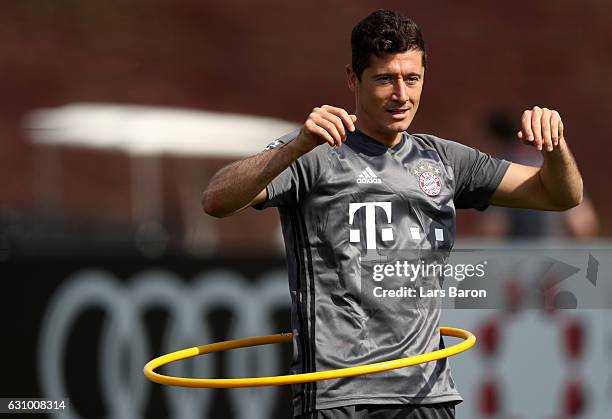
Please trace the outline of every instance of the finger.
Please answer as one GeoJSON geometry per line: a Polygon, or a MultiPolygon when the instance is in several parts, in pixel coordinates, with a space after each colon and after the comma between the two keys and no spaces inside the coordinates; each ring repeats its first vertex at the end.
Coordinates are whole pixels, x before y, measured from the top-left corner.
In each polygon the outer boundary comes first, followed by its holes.
{"type": "Polygon", "coordinates": [[[523,137],[526,141],[530,142],[534,142],[534,137],[533,133],[531,129],[531,111],[525,111],[523,113],[521,123],[522,121],[522,129],[523,137]]]}
{"type": "Polygon", "coordinates": [[[354,124],[355,121],[356,123],[357,117],[357,116],[353,114],[350,115],[350,116],[354,124]]]}
{"type": "Polygon", "coordinates": [[[308,132],[309,133],[324,140],[326,142],[332,147],[335,147],[335,142],[332,136],[323,128],[317,125],[312,119],[308,119],[304,125],[308,132]]]}
{"type": "Polygon", "coordinates": [[[532,141],[528,141],[524,132],[522,131],[524,130],[519,130],[521,131],[518,131],[516,135],[517,135],[518,140],[519,140],[524,144],[531,146],[535,146],[534,142],[532,141]]]}
{"type": "Polygon", "coordinates": [[[560,120],[559,123],[559,139],[563,139],[564,137],[564,125],[562,120],[560,120]]]}
{"type": "Polygon", "coordinates": [[[541,125],[542,139],[542,143],[543,147],[549,152],[553,150],[553,146],[551,132],[551,111],[547,108],[542,108],[542,115],[540,121],[541,125]]]}
{"type": "Polygon", "coordinates": [[[335,107],[327,105],[325,105],[321,108],[340,118],[344,126],[346,126],[352,133],[355,129],[353,120],[346,110],[342,108],[335,107]]]}
{"type": "Polygon", "coordinates": [[[538,107],[533,107],[531,114],[531,129],[533,133],[533,136],[536,148],[539,150],[542,150],[542,139],[541,122],[542,110],[538,107]]]}
{"type": "MultiPolygon", "coordinates": [[[[335,107],[329,106],[324,107],[331,113],[335,115],[340,118],[344,126],[348,128],[352,133],[355,129],[354,124],[354,119],[349,115],[347,111],[342,108],[335,107]]],[[[356,121],[356,116],[355,119],[356,121]]]]}
{"type": "Polygon", "coordinates": [[[317,125],[316,121],[318,118],[319,108],[315,107],[311,112],[308,117],[304,125],[304,127],[308,136],[316,138],[319,143],[321,139],[329,143],[333,147],[335,143],[332,137],[324,130],[327,134],[323,136],[319,128],[323,129],[317,125]]]}
{"type": "Polygon", "coordinates": [[[552,141],[554,146],[557,146],[559,141],[559,132],[560,116],[558,112],[553,110],[551,113],[551,116],[550,125],[552,141]]]}
{"type": "Polygon", "coordinates": [[[336,125],[319,114],[314,117],[313,119],[316,124],[326,130],[326,131],[333,139],[335,145],[340,145],[342,141],[342,137],[337,128],[336,125]]]}
{"type": "Polygon", "coordinates": [[[341,118],[338,116],[329,112],[324,112],[320,114],[322,118],[334,124],[336,128],[336,129],[343,140],[346,136],[346,130],[341,118]]]}

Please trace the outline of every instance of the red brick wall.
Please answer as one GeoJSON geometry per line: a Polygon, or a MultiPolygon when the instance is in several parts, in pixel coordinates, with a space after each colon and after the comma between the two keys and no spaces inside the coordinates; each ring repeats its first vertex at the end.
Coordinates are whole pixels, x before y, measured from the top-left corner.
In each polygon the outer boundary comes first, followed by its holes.
{"type": "MultiPolygon", "coordinates": [[[[489,108],[505,106],[516,110],[517,123],[521,109],[537,104],[557,108],[565,120],[568,140],[576,156],[607,235],[612,234],[612,224],[606,219],[612,207],[607,187],[608,154],[612,151],[610,122],[612,89],[612,3],[603,0],[550,2],[545,0],[502,2],[478,1],[467,2],[433,1],[420,3],[401,1],[327,2],[234,1],[219,2],[154,0],[90,2],[77,1],[47,2],[27,0],[0,4],[0,174],[4,180],[0,195],[3,206],[27,212],[36,204],[37,160],[21,129],[22,117],[33,108],[85,101],[175,106],[273,116],[301,122],[314,105],[328,103],[351,108],[352,100],[344,80],[344,65],[350,60],[349,33],[356,21],[378,7],[394,8],[414,18],[423,29],[430,54],[424,97],[413,129],[452,138],[494,153],[495,147],[488,137],[481,120],[489,108]]],[[[90,217],[122,222],[130,221],[128,160],[119,154],[61,150],[61,211],[68,217],[90,217]]],[[[170,164],[164,174],[167,214],[178,214],[172,192],[176,165],[170,164]]],[[[461,214],[460,233],[469,233],[477,212],[461,214]]],[[[266,230],[277,216],[273,212],[259,215],[266,230]]],[[[228,238],[237,236],[226,221],[219,227],[228,238]]],[[[242,231],[254,228],[253,237],[261,236],[253,226],[236,221],[242,231]]],[[[228,247],[244,245],[244,241],[234,239],[228,247]]]]}

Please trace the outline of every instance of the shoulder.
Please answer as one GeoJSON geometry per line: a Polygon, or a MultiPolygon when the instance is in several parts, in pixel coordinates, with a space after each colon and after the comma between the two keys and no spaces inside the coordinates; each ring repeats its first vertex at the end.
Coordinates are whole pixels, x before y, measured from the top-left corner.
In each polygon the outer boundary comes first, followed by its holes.
{"type": "Polygon", "coordinates": [[[338,154],[337,150],[327,144],[321,144],[299,158],[302,164],[314,166],[320,170],[328,165],[333,158],[338,154]]]}
{"type": "Polygon", "coordinates": [[[442,138],[434,135],[418,133],[416,134],[409,134],[409,138],[423,149],[429,149],[438,153],[442,159],[447,162],[451,162],[454,160],[465,156],[476,151],[477,150],[453,140],[442,138]]]}
{"type": "Polygon", "coordinates": [[[439,145],[443,142],[448,140],[438,137],[434,135],[421,133],[416,133],[412,134],[408,134],[409,138],[412,140],[430,148],[434,148],[439,145]]]}

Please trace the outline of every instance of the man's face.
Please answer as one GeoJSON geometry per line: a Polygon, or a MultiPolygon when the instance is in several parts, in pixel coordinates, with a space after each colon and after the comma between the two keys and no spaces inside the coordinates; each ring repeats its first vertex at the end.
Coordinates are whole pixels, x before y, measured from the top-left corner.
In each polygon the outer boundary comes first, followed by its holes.
{"type": "Polygon", "coordinates": [[[418,50],[410,50],[405,52],[386,55],[380,58],[372,55],[368,67],[364,69],[360,81],[349,66],[347,66],[347,75],[350,89],[355,93],[357,122],[359,127],[367,134],[381,140],[392,142],[399,138],[399,134],[407,129],[411,123],[417,111],[422,90],[425,70],[422,61],[422,52],[418,50]]]}

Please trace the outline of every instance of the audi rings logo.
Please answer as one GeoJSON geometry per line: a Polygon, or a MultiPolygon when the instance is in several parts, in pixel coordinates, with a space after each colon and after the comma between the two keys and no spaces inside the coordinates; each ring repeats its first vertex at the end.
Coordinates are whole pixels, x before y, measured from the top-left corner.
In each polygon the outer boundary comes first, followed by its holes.
{"type": "MultiPolygon", "coordinates": [[[[111,418],[133,419],[141,416],[147,402],[152,384],[142,376],[142,366],[159,353],[151,353],[142,314],[149,309],[163,308],[168,311],[169,320],[162,337],[162,351],[166,353],[211,341],[211,331],[204,320],[208,311],[226,309],[234,313],[235,317],[228,339],[275,333],[272,314],[279,309],[288,309],[290,305],[286,273],[282,271],[269,272],[253,285],[235,272],[226,270],[209,271],[187,284],[173,273],[158,270],[142,272],[123,284],[109,272],[98,270],[86,270],[74,275],[55,293],[48,306],[41,330],[38,352],[40,380],[45,397],[56,399],[70,397],[66,385],[63,365],[68,337],[75,322],[84,311],[94,307],[106,312],[98,350],[99,356],[97,368],[91,375],[100,377],[101,398],[111,418]],[[125,374],[121,360],[127,354],[129,373],[125,374]]],[[[244,351],[229,351],[225,356],[225,371],[232,376],[273,375],[282,373],[280,350],[276,345],[244,351]],[[258,362],[251,362],[254,355],[258,362]]],[[[231,389],[228,394],[237,418],[271,418],[279,388],[231,389]]],[[[213,392],[182,388],[163,387],[171,417],[189,419],[205,416],[212,401],[213,392]]],[[[191,374],[203,377],[214,375],[218,354],[210,354],[193,363],[193,370],[186,371],[186,362],[166,366],[168,374],[180,376],[191,374]]],[[[74,409],[69,415],[58,413],[56,417],[78,418],[74,409]]]]}

